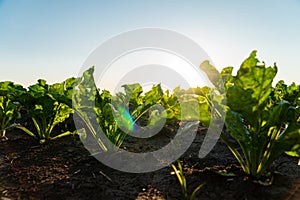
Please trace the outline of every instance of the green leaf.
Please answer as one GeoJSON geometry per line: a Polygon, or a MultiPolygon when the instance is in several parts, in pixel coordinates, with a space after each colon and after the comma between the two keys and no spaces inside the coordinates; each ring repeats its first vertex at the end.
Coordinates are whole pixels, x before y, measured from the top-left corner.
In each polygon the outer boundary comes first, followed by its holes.
{"type": "MultiPolygon", "coordinates": [[[[198,97],[191,94],[184,94],[186,95],[182,95],[179,97],[181,112],[181,119],[184,120],[199,120],[200,118],[199,106],[199,102],[197,98],[198,97]]],[[[206,115],[202,115],[204,116],[206,115]]],[[[202,117],[204,118],[206,117],[202,117]]]]}
{"type": "Polygon", "coordinates": [[[205,62],[201,63],[200,68],[202,70],[205,72],[209,79],[212,83],[220,92],[224,92],[223,81],[221,75],[216,68],[209,63],[209,61],[203,61],[205,62]]]}
{"type": "Polygon", "coordinates": [[[60,83],[56,83],[52,85],[49,86],[49,94],[51,94],[55,100],[64,103],[70,107],[72,107],[73,89],[74,91],[75,84],[77,80],[75,79],[77,78],[69,78],[64,81],[60,83]]]}
{"type": "Polygon", "coordinates": [[[124,88],[126,96],[129,102],[133,104],[133,106],[139,105],[142,104],[142,98],[141,100],[140,96],[143,91],[143,90],[140,84],[136,83],[137,84],[132,84],[122,85],[123,89],[124,88]]]}
{"type": "Polygon", "coordinates": [[[290,103],[286,101],[283,101],[278,104],[271,107],[269,112],[268,113],[267,123],[269,127],[275,126],[279,126],[280,127],[283,123],[287,121],[287,117],[288,111],[290,108],[290,103]]]}
{"type": "Polygon", "coordinates": [[[233,67],[225,67],[227,68],[223,68],[221,72],[222,79],[225,86],[224,86],[226,90],[233,85],[233,79],[234,79],[232,75],[233,67]]]}
{"type": "Polygon", "coordinates": [[[157,85],[152,87],[152,88],[149,92],[145,93],[144,100],[144,104],[147,105],[153,105],[157,103],[161,98],[162,100],[163,95],[163,91],[160,84],[157,85]]]}
{"type": "MultiPolygon", "coordinates": [[[[252,104],[254,111],[260,108],[260,107],[265,101],[269,96],[272,90],[272,82],[277,72],[277,66],[266,68],[264,64],[260,65],[258,60],[256,58],[256,51],[253,51],[248,59],[245,60],[238,71],[234,82],[235,86],[244,91],[251,91],[251,98],[255,100],[255,104],[252,104]]],[[[242,95],[240,92],[239,94],[241,97],[242,95]]]]}
{"type": "Polygon", "coordinates": [[[240,142],[246,143],[250,142],[250,134],[246,127],[244,126],[243,121],[241,114],[238,113],[231,110],[227,112],[225,121],[227,129],[231,133],[232,137],[236,139],[238,141],[242,141],[240,142]]]}
{"type": "Polygon", "coordinates": [[[257,126],[258,121],[257,117],[259,117],[261,112],[263,108],[266,104],[270,94],[272,90],[272,82],[277,72],[277,68],[276,66],[272,68],[271,67],[267,68],[263,65],[259,65],[258,62],[259,62],[256,58],[256,51],[251,53],[249,58],[245,60],[238,71],[237,75],[234,79],[234,85],[228,88],[227,93],[227,98],[228,106],[233,110],[242,114],[243,118],[250,123],[251,121],[253,126],[257,126]]]}

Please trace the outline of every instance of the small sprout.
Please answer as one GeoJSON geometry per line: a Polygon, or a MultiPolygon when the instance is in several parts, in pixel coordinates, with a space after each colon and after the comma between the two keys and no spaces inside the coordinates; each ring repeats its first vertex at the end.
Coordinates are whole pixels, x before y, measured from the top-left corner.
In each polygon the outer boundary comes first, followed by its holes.
{"type": "Polygon", "coordinates": [[[173,175],[176,174],[178,180],[181,186],[183,198],[185,200],[193,200],[199,191],[204,185],[204,184],[205,183],[201,184],[195,188],[190,196],[188,194],[187,190],[187,186],[186,179],[184,175],[182,166],[179,160],[178,163],[178,170],[175,165],[171,165],[174,171],[170,173],[173,175]]]}

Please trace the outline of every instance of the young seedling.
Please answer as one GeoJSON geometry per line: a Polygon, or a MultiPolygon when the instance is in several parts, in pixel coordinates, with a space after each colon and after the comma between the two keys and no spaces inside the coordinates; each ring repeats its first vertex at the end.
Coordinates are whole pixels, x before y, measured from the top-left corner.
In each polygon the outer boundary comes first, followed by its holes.
{"type": "Polygon", "coordinates": [[[204,185],[204,184],[205,183],[201,184],[195,188],[190,196],[189,197],[188,191],[186,179],[184,174],[182,166],[180,162],[181,161],[177,161],[178,169],[177,168],[174,164],[171,165],[174,171],[173,173],[176,174],[178,180],[180,184],[183,198],[185,200],[193,200],[195,198],[199,191],[204,185]]]}

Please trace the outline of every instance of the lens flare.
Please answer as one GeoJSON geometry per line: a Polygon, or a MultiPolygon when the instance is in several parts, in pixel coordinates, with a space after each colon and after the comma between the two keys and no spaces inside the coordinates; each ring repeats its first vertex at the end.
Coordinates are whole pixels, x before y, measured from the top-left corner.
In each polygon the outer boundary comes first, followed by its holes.
{"type": "Polygon", "coordinates": [[[118,120],[120,124],[120,126],[124,127],[128,130],[130,131],[134,131],[135,127],[133,118],[127,109],[122,106],[118,106],[118,110],[120,114],[120,119],[118,120]]]}

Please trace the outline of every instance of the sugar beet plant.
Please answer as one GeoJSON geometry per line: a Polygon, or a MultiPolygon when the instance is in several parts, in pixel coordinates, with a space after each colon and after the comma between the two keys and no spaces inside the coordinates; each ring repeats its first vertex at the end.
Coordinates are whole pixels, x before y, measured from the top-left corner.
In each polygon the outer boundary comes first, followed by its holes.
{"type": "Polygon", "coordinates": [[[296,155],[299,155],[300,133],[299,116],[299,105],[295,104],[294,100],[299,102],[299,96],[292,99],[285,99],[284,94],[279,94],[277,90],[286,90],[278,84],[274,91],[272,87],[272,82],[277,72],[277,66],[265,68],[265,64],[259,62],[256,57],[256,51],[253,51],[249,58],[244,61],[238,71],[236,76],[232,76],[232,67],[225,68],[220,75],[216,70],[210,70],[208,74],[215,85],[221,91],[226,91],[227,102],[227,106],[223,105],[219,106],[226,110],[226,130],[230,132],[230,136],[238,143],[240,150],[233,145],[226,134],[222,132],[221,137],[240,164],[245,173],[258,180],[266,171],[271,164],[284,152],[292,152],[296,155]],[[224,82],[224,87],[220,86],[222,79],[224,82]],[[215,79],[212,77],[220,77],[215,79]]]}
{"type": "Polygon", "coordinates": [[[95,84],[93,74],[95,68],[92,67],[83,73],[83,76],[78,78],[74,91],[73,100],[73,108],[75,112],[75,117],[83,122],[84,129],[81,129],[84,133],[89,132],[97,141],[100,147],[104,151],[115,151],[120,147],[129,131],[135,131],[138,127],[138,125],[146,127],[143,128],[152,128],[161,124],[162,120],[166,118],[171,120],[175,118],[174,112],[178,108],[176,104],[177,101],[175,97],[164,93],[159,85],[154,86],[151,90],[143,95],[141,95],[143,91],[141,86],[138,84],[123,85],[125,92],[126,93],[120,92],[113,96],[109,92],[105,90],[100,93],[95,84]],[[168,105],[165,110],[158,106],[152,106],[162,104],[168,105]],[[173,106],[170,105],[172,102],[173,106]]]}
{"type": "Polygon", "coordinates": [[[7,129],[14,127],[12,125],[15,121],[17,119],[21,117],[20,112],[21,107],[19,103],[16,99],[21,95],[25,93],[26,91],[22,86],[9,81],[4,81],[6,82],[0,82],[0,136],[1,140],[7,140],[6,133],[7,129]]]}
{"type": "Polygon", "coordinates": [[[73,112],[71,107],[66,104],[71,104],[71,98],[72,96],[70,92],[72,91],[74,86],[75,80],[74,78],[70,78],[63,82],[51,85],[48,85],[45,80],[39,80],[36,84],[29,86],[27,92],[19,96],[18,100],[21,104],[26,110],[29,117],[31,118],[34,125],[34,130],[19,124],[15,127],[22,130],[31,136],[37,139],[43,144],[46,140],[51,140],[59,138],[68,135],[73,134],[74,133],[68,130],[62,133],[52,136],[53,129],[56,125],[65,121],[70,115],[73,112]]]}
{"type": "MultiPolygon", "coordinates": [[[[141,84],[128,84],[123,86],[125,93],[120,92],[115,95],[112,100],[113,107],[120,109],[126,108],[126,112],[130,113],[130,118],[132,118],[132,124],[131,129],[137,129],[140,127],[145,130],[149,129],[153,129],[158,131],[165,123],[169,123],[176,122],[183,120],[199,120],[198,112],[195,112],[195,108],[197,108],[199,103],[197,97],[195,97],[190,93],[180,89],[179,87],[175,89],[172,93],[168,91],[163,91],[160,84],[153,86],[150,91],[146,92],[142,95],[143,91],[141,84]],[[183,114],[182,110],[186,111],[183,114]]],[[[117,114],[117,122],[119,117],[117,114]]]]}
{"type": "Polygon", "coordinates": [[[121,145],[126,135],[125,133],[121,131],[114,117],[112,112],[111,99],[111,94],[107,91],[103,91],[101,94],[95,84],[93,75],[94,69],[92,66],[91,68],[85,71],[82,76],[78,78],[76,82],[76,86],[73,92],[73,104],[74,114],[75,120],[78,127],[78,121],[80,121],[82,125],[80,131],[82,139],[86,139],[87,135],[91,135],[97,142],[100,148],[104,151],[113,151],[121,145]]]}
{"type": "Polygon", "coordinates": [[[111,95],[109,91],[104,90],[101,92],[96,87],[93,76],[94,68],[92,67],[83,73],[77,80],[73,95],[73,107],[75,115],[79,121],[83,122],[83,135],[87,136],[87,132],[91,133],[98,143],[101,149],[105,151],[114,151],[119,148],[129,132],[139,137],[144,138],[150,137],[151,133],[155,133],[159,132],[165,123],[170,123],[189,120],[199,120],[205,124],[209,124],[210,118],[210,111],[207,99],[210,92],[209,88],[198,88],[194,90],[183,90],[178,87],[172,93],[168,91],[163,91],[160,84],[153,86],[150,91],[143,93],[142,87],[139,83],[123,85],[124,92],[118,92],[115,96],[111,95]],[[196,112],[195,109],[201,109],[196,112]],[[199,117],[199,112],[202,114],[199,117]]]}

